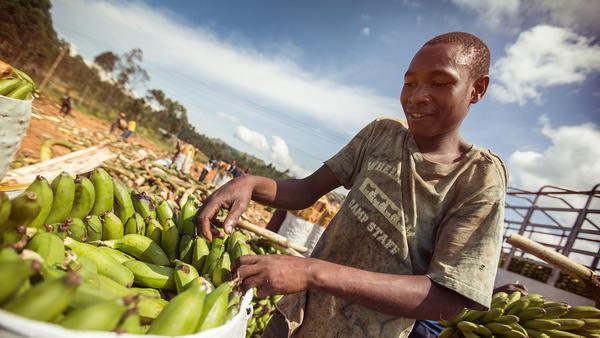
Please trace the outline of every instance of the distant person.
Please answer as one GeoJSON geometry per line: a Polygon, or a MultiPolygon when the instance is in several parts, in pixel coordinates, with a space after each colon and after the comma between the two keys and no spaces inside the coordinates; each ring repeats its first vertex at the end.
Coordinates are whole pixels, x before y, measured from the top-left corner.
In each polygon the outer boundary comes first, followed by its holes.
{"type": "Polygon", "coordinates": [[[242,170],[239,168],[236,160],[233,160],[231,163],[230,167],[226,170],[231,174],[232,174],[234,178],[241,176],[242,176],[242,170]]]}
{"type": "Polygon", "coordinates": [[[214,166],[216,162],[215,160],[211,158],[204,167],[200,175],[199,180],[201,182],[203,182],[205,179],[208,173],[213,170],[214,166]]]}
{"type": "Polygon", "coordinates": [[[61,98],[61,105],[60,112],[64,114],[65,115],[69,115],[72,107],[72,101],[67,91],[61,98]]]}
{"type": "Polygon", "coordinates": [[[127,127],[127,123],[126,116],[124,112],[120,112],[117,117],[117,118],[111,125],[110,131],[111,135],[117,129],[124,131],[127,127]]]}
{"type": "Polygon", "coordinates": [[[185,155],[185,158],[182,169],[181,171],[185,174],[190,174],[190,170],[192,165],[193,165],[194,161],[197,151],[195,147],[191,145],[187,145],[190,147],[185,155]]]}
{"type": "Polygon", "coordinates": [[[123,140],[126,140],[135,132],[137,124],[136,123],[134,120],[131,120],[127,122],[127,126],[125,130],[123,131],[122,136],[123,140]]]}

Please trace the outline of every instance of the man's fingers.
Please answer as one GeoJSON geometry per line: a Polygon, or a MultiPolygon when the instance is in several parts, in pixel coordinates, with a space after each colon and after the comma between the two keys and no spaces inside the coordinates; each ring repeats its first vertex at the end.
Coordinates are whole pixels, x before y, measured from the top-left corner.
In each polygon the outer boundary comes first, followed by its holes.
{"type": "Polygon", "coordinates": [[[223,224],[224,229],[227,234],[230,234],[233,230],[234,225],[237,220],[238,220],[240,216],[244,211],[246,207],[246,204],[238,201],[235,201],[232,206],[223,224]]]}
{"type": "Polygon", "coordinates": [[[254,276],[244,279],[242,283],[244,290],[247,290],[255,287],[259,288],[263,283],[263,277],[260,275],[254,275],[254,276]]]}
{"type": "Polygon", "coordinates": [[[244,265],[256,264],[257,263],[262,259],[262,257],[258,255],[245,255],[238,258],[239,266],[244,265]]]}
{"type": "Polygon", "coordinates": [[[220,206],[220,203],[214,203],[210,201],[202,207],[198,212],[195,219],[196,226],[198,229],[209,242],[212,242],[213,237],[211,231],[210,219],[215,215],[220,206]]]}
{"type": "Polygon", "coordinates": [[[271,295],[275,294],[274,289],[268,285],[263,286],[265,287],[261,287],[257,288],[257,297],[260,298],[265,298],[271,295]]]}
{"type": "Polygon", "coordinates": [[[262,271],[261,267],[255,264],[250,264],[252,265],[242,265],[237,268],[237,274],[240,278],[245,279],[258,274],[262,271]]]}

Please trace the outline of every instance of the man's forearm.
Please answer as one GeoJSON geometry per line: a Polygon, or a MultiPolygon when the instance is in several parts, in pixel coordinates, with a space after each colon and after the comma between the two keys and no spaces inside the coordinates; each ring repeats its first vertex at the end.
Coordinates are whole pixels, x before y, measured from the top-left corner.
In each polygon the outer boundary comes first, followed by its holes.
{"type": "Polygon", "coordinates": [[[275,180],[268,178],[257,176],[251,176],[250,178],[254,187],[252,195],[252,200],[262,204],[268,205],[278,209],[295,210],[303,209],[309,207],[316,199],[313,195],[306,191],[304,182],[300,179],[295,179],[275,180]]]}
{"type": "Polygon", "coordinates": [[[370,272],[311,258],[309,266],[309,288],[323,291],[376,311],[395,316],[418,319],[451,319],[469,302],[462,296],[433,282],[427,276],[397,275],[370,272]]]}

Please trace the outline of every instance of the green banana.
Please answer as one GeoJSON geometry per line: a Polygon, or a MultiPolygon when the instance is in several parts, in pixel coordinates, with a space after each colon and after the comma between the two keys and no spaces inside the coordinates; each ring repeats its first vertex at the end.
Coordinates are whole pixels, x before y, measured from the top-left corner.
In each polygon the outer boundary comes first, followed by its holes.
{"type": "Polygon", "coordinates": [[[544,316],[546,313],[545,309],[540,307],[527,307],[529,308],[523,310],[519,312],[517,316],[520,318],[520,321],[524,321],[532,319],[535,319],[544,316]]]}
{"type": "Polygon", "coordinates": [[[547,313],[539,318],[547,319],[551,319],[558,318],[562,316],[567,313],[568,313],[569,309],[567,305],[560,305],[562,306],[544,307],[545,312],[547,313]]]}
{"type": "Polygon", "coordinates": [[[175,224],[172,219],[167,219],[165,226],[163,228],[161,236],[161,246],[164,251],[167,255],[170,260],[177,259],[179,250],[178,249],[180,239],[179,238],[179,233],[175,224]]]}
{"type": "Polygon", "coordinates": [[[203,265],[202,270],[200,274],[203,276],[212,273],[219,259],[222,255],[226,247],[223,245],[224,239],[217,237],[213,239],[213,243],[212,241],[211,249],[203,265]]]}
{"type": "Polygon", "coordinates": [[[144,297],[138,302],[137,307],[142,323],[149,323],[153,321],[161,313],[164,308],[168,303],[167,301],[161,298],[148,298],[144,297]]]}
{"type": "Polygon", "coordinates": [[[174,218],[174,214],[167,201],[168,200],[163,200],[157,205],[156,210],[158,220],[161,225],[165,225],[165,223],[167,219],[172,219],[174,218]]]}
{"type": "Polygon", "coordinates": [[[137,308],[130,308],[126,313],[125,317],[119,325],[116,331],[118,333],[143,334],[147,331],[141,326],[141,319],[139,314],[137,308]]]}
{"type": "Polygon", "coordinates": [[[103,169],[101,168],[97,168],[91,173],[90,180],[94,187],[95,192],[95,196],[94,205],[91,211],[92,215],[99,215],[105,212],[112,210],[114,201],[114,189],[111,176],[103,169]]]}
{"type": "MultiPolygon", "coordinates": [[[[587,318],[586,319],[582,319],[584,322],[584,326],[581,328],[584,329],[600,329],[600,319],[593,319],[587,318]]],[[[561,328],[562,330],[562,326],[561,324],[561,328]]]]}
{"type": "Polygon", "coordinates": [[[533,329],[525,328],[526,331],[529,337],[534,338],[551,338],[547,334],[541,331],[538,331],[533,329]]]}
{"type": "Polygon", "coordinates": [[[20,259],[19,255],[16,250],[12,247],[8,246],[10,247],[5,247],[0,249],[0,263],[15,261],[19,261],[20,259]]]}
{"type": "Polygon", "coordinates": [[[509,304],[511,304],[519,300],[522,296],[521,292],[517,291],[515,291],[511,293],[508,298],[509,302],[509,304]]]}
{"type": "Polygon", "coordinates": [[[115,179],[113,179],[114,201],[114,212],[119,218],[124,225],[130,217],[132,217],[135,211],[134,209],[132,200],[128,188],[121,183],[115,179]]]}
{"type": "Polygon", "coordinates": [[[179,246],[179,259],[186,263],[190,264],[192,261],[194,243],[194,239],[190,236],[186,234],[183,234],[180,239],[179,246]]]}
{"type": "Polygon", "coordinates": [[[24,81],[28,82],[32,84],[34,89],[36,89],[36,87],[35,83],[31,77],[29,75],[22,71],[14,67],[12,68],[13,72],[13,76],[14,76],[24,81]]]}
{"type": "Polygon", "coordinates": [[[245,243],[247,240],[246,236],[240,231],[236,230],[229,236],[226,245],[226,249],[229,253],[231,256],[232,254],[236,244],[239,242],[245,243]]]}
{"type": "Polygon", "coordinates": [[[226,318],[228,300],[229,294],[232,289],[232,283],[223,283],[207,296],[196,330],[196,332],[199,332],[222,325],[226,318]]]}
{"type": "Polygon", "coordinates": [[[509,325],[512,324],[519,322],[519,317],[518,317],[514,315],[505,315],[500,317],[493,321],[495,322],[509,325]]]}
{"type": "Polygon", "coordinates": [[[114,213],[110,212],[106,212],[102,214],[101,213],[100,217],[102,224],[102,239],[105,240],[118,239],[124,236],[124,225],[120,220],[114,213]]]}
{"type": "Polygon", "coordinates": [[[482,323],[486,323],[491,321],[495,321],[497,319],[501,316],[502,316],[503,312],[501,309],[496,308],[492,308],[483,315],[479,320],[482,323]]]}
{"type": "Polygon", "coordinates": [[[159,222],[155,219],[148,217],[149,218],[145,218],[146,228],[146,230],[145,235],[150,238],[156,243],[160,245],[161,243],[162,236],[162,232],[163,228],[159,222]]]}
{"type": "Polygon", "coordinates": [[[11,212],[12,206],[12,202],[6,194],[5,192],[0,191],[0,229],[3,229],[3,224],[5,224],[8,220],[11,212]]]}
{"type": "Polygon", "coordinates": [[[126,286],[131,286],[133,282],[134,277],[131,271],[123,266],[110,256],[91,245],[86,243],[80,243],[68,237],[64,239],[64,244],[77,254],[78,256],[87,257],[95,263],[99,273],[104,275],[114,280],[120,284],[126,286]]]}
{"type": "Polygon", "coordinates": [[[132,192],[132,200],[135,211],[142,215],[145,219],[149,217],[156,219],[156,212],[155,207],[151,199],[145,192],[139,193],[132,192]]]}
{"type": "Polygon", "coordinates": [[[253,252],[248,244],[243,242],[237,242],[233,250],[233,254],[231,257],[231,261],[234,262],[242,256],[247,255],[255,255],[255,253],[253,252]]]}
{"type": "Polygon", "coordinates": [[[191,264],[195,267],[198,272],[200,272],[203,270],[203,266],[205,261],[208,256],[210,251],[207,244],[205,239],[201,236],[197,236],[194,241],[192,253],[192,260],[191,264]]]}
{"type": "Polygon", "coordinates": [[[230,278],[231,270],[231,263],[228,252],[225,251],[218,261],[211,273],[211,279],[213,283],[217,287],[230,278]]]}
{"type": "Polygon", "coordinates": [[[124,252],[105,246],[100,246],[96,248],[99,249],[97,250],[104,252],[110,256],[119,263],[122,264],[122,263],[136,258],[124,252]]]}
{"type": "Polygon", "coordinates": [[[87,178],[79,175],[75,180],[75,192],[73,206],[69,218],[75,218],[84,219],[91,211],[94,205],[96,195],[93,183],[87,178]]]}
{"type": "Polygon", "coordinates": [[[138,285],[146,287],[150,287],[160,289],[176,289],[174,278],[174,269],[170,267],[157,265],[151,263],[147,263],[135,260],[131,260],[123,263],[123,265],[133,273],[135,282],[138,285]]]}
{"type": "Polygon", "coordinates": [[[67,307],[80,282],[80,278],[75,273],[70,273],[63,278],[50,280],[41,282],[27,290],[25,293],[9,302],[4,308],[5,310],[33,320],[46,321],[51,321],[61,314],[67,307]]]}
{"type": "Polygon", "coordinates": [[[100,219],[97,215],[89,215],[84,219],[86,226],[86,232],[88,237],[88,241],[102,240],[102,223],[100,219]]]}
{"type": "Polygon", "coordinates": [[[17,78],[13,78],[11,79],[7,79],[0,81],[0,95],[5,96],[7,95],[16,89],[25,82],[17,78]]]}
{"type": "Polygon", "coordinates": [[[588,337],[581,335],[565,331],[557,330],[558,329],[554,329],[552,330],[544,330],[543,332],[547,335],[552,338],[588,338],[588,337]]]}
{"type": "Polygon", "coordinates": [[[487,337],[492,335],[492,333],[489,329],[482,325],[477,325],[477,327],[473,332],[481,336],[487,337]]]}
{"type": "Polygon", "coordinates": [[[529,306],[529,300],[525,299],[521,299],[513,303],[509,304],[505,310],[505,314],[512,315],[516,315],[521,311],[529,306]]]}
{"type": "Polygon", "coordinates": [[[34,192],[28,192],[26,191],[15,198],[12,202],[11,212],[8,220],[0,225],[0,233],[11,231],[22,225],[25,226],[29,224],[39,213],[41,208],[40,202],[38,200],[38,195],[34,192]]]}
{"type": "Polygon", "coordinates": [[[67,226],[67,234],[76,240],[81,241],[86,241],[88,237],[87,234],[87,228],[85,223],[81,219],[77,218],[70,218],[65,221],[65,225],[67,226]]]}
{"type": "Polygon", "coordinates": [[[600,315],[600,309],[598,309],[592,306],[572,306],[567,314],[564,315],[565,318],[571,318],[575,319],[584,318],[590,318],[595,317],[600,315]]]}
{"type": "Polygon", "coordinates": [[[74,200],[75,192],[75,183],[73,177],[66,172],[63,172],[53,180],[51,185],[53,193],[53,200],[51,209],[45,221],[45,222],[50,224],[64,221],[68,217],[71,212],[74,200]]]}
{"type": "Polygon", "coordinates": [[[513,329],[510,325],[493,322],[490,322],[483,325],[486,327],[495,334],[503,334],[511,331],[513,329]]]}
{"type": "Polygon", "coordinates": [[[16,260],[0,263],[0,279],[2,287],[0,290],[0,304],[2,304],[8,300],[14,295],[15,295],[25,281],[35,273],[39,271],[41,267],[40,263],[34,260],[22,260],[18,258],[16,260]]]}
{"type": "Polygon", "coordinates": [[[557,329],[561,328],[559,323],[554,321],[555,320],[543,319],[532,319],[534,320],[530,320],[523,322],[523,327],[530,328],[538,330],[550,330],[557,329]]]}
{"type": "Polygon", "coordinates": [[[457,324],[458,329],[459,329],[463,332],[475,331],[478,327],[478,324],[468,321],[462,321],[457,324]]]}
{"type": "Polygon", "coordinates": [[[193,284],[190,283],[200,276],[199,275],[196,269],[191,265],[179,260],[175,260],[174,277],[176,288],[178,293],[182,292],[193,284]]]}
{"type": "Polygon", "coordinates": [[[161,296],[160,292],[156,289],[151,288],[147,288],[131,287],[133,288],[128,288],[132,291],[141,296],[149,298],[161,298],[161,296]]]}
{"type": "Polygon", "coordinates": [[[149,238],[142,235],[134,234],[128,234],[120,238],[104,241],[99,241],[98,244],[122,251],[143,261],[146,262],[155,264],[168,266],[170,263],[169,259],[161,247],[149,238]]]}
{"type": "Polygon", "coordinates": [[[7,97],[19,100],[24,100],[27,96],[27,95],[31,93],[33,89],[33,85],[31,83],[27,82],[21,81],[21,84],[17,88],[7,95],[4,96],[8,96],[7,97]]]}
{"type": "Polygon", "coordinates": [[[560,319],[553,319],[552,321],[556,323],[560,324],[560,330],[569,330],[581,328],[586,324],[586,322],[582,320],[576,319],[564,318],[560,319]]]}
{"type": "Polygon", "coordinates": [[[178,219],[178,227],[180,232],[193,236],[196,234],[195,227],[195,223],[194,225],[193,219],[197,211],[197,208],[194,200],[190,198],[187,200],[182,209],[178,219]]]}
{"type": "Polygon", "coordinates": [[[50,265],[62,264],[65,258],[65,248],[62,240],[54,233],[43,232],[39,232],[30,239],[25,248],[36,252],[43,258],[46,265],[50,265]]]}
{"type": "Polygon", "coordinates": [[[114,294],[101,289],[97,288],[97,283],[87,282],[83,282],[77,289],[68,306],[75,309],[83,308],[100,302],[116,299],[118,296],[114,294]]]}
{"type": "Polygon", "coordinates": [[[76,330],[99,331],[110,331],[116,328],[123,314],[128,310],[123,299],[115,299],[97,303],[71,312],[58,324],[66,328],[76,330]]]}
{"type": "Polygon", "coordinates": [[[497,301],[500,300],[508,300],[509,295],[505,292],[498,292],[494,294],[492,298],[492,303],[497,301]]]}
{"type": "Polygon", "coordinates": [[[199,284],[194,284],[189,288],[176,296],[169,302],[158,316],[152,323],[147,333],[157,335],[167,335],[171,336],[193,334],[198,326],[205,307],[206,293],[199,284]]]}
{"type": "Polygon", "coordinates": [[[133,216],[128,219],[125,223],[125,234],[134,234],[145,235],[146,227],[145,221],[141,215],[137,213],[134,213],[133,216]]]}
{"type": "Polygon", "coordinates": [[[43,265],[41,270],[41,274],[44,280],[58,279],[63,278],[67,275],[67,272],[58,266],[43,265]]]}
{"type": "Polygon", "coordinates": [[[26,190],[27,191],[36,192],[40,206],[40,210],[38,215],[27,225],[30,227],[37,228],[41,228],[44,224],[52,208],[53,204],[53,191],[48,182],[44,177],[38,175],[34,181],[30,185],[26,190]]]}

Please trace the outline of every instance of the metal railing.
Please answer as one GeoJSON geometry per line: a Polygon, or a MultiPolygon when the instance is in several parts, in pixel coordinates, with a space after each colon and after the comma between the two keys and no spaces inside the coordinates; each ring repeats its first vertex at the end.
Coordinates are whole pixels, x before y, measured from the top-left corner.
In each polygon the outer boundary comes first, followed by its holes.
{"type": "MultiPolygon", "coordinates": [[[[586,266],[596,272],[600,272],[600,184],[596,184],[590,191],[577,191],[554,186],[544,186],[537,191],[527,191],[515,188],[508,189],[505,207],[505,225],[504,240],[512,234],[517,233],[552,248],[577,262],[586,266]]],[[[516,258],[534,261],[537,265],[552,267],[533,256],[525,253],[511,246],[504,241],[502,250],[505,257],[502,267],[507,269],[512,259],[516,258]]],[[[558,279],[560,274],[559,269],[554,269],[547,283],[554,285],[558,279]]]]}

